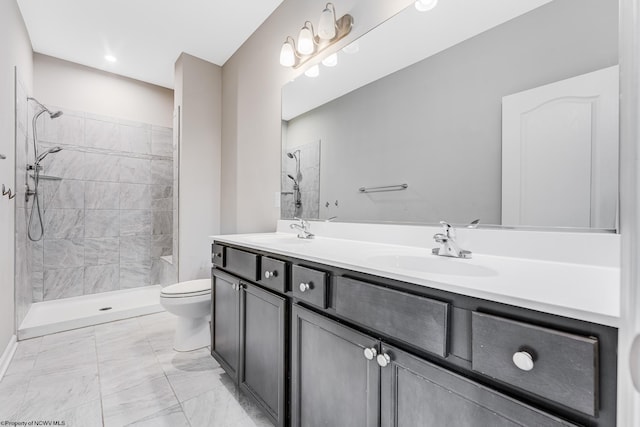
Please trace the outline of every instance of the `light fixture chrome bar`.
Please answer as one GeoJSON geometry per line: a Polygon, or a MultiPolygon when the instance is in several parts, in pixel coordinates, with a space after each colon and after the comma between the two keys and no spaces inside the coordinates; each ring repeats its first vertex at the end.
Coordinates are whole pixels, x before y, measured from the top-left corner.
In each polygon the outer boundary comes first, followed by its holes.
{"type": "Polygon", "coordinates": [[[404,190],[408,188],[408,184],[404,183],[404,184],[391,185],[387,186],[369,187],[360,187],[358,191],[361,193],[379,192],[388,191],[400,191],[404,190]]]}
{"type": "Polygon", "coordinates": [[[307,55],[301,55],[296,52],[295,58],[295,62],[292,66],[295,70],[307,62],[312,58],[318,55],[323,51],[348,35],[352,28],[354,21],[352,15],[346,14],[336,21],[336,36],[330,40],[324,40],[314,34],[315,43],[317,47],[314,53],[307,55]]]}

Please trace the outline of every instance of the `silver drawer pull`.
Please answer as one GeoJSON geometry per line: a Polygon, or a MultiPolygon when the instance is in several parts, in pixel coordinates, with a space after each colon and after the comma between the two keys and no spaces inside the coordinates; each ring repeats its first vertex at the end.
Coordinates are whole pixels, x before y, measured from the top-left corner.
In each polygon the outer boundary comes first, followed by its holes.
{"type": "Polygon", "coordinates": [[[215,257],[220,258],[222,258],[222,253],[217,253],[216,252],[215,257]]]}
{"type": "Polygon", "coordinates": [[[513,354],[512,360],[514,364],[520,369],[524,371],[528,371],[532,370],[534,366],[534,362],[533,357],[529,352],[525,351],[519,351],[513,354]]]}
{"type": "Polygon", "coordinates": [[[363,352],[364,353],[364,357],[368,360],[374,360],[374,359],[377,355],[377,350],[373,347],[371,348],[365,348],[363,352]]]}
{"type": "Polygon", "coordinates": [[[391,362],[391,357],[386,353],[380,353],[382,354],[378,354],[376,360],[379,366],[384,368],[385,367],[391,362]]]}
{"type": "Polygon", "coordinates": [[[306,283],[302,282],[301,284],[300,282],[299,288],[301,292],[304,292],[310,289],[310,283],[306,283]]]}
{"type": "Polygon", "coordinates": [[[273,277],[277,277],[277,271],[273,270],[275,271],[265,271],[264,276],[267,279],[269,279],[273,277]]]}

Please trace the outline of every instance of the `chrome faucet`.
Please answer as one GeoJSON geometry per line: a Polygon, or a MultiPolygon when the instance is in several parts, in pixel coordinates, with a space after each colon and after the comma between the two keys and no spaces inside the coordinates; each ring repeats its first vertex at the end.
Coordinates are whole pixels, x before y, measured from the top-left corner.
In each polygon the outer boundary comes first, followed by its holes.
{"type": "Polygon", "coordinates": [[[433,237],[435,241],[441,245],[439,248],[433,248],[431,252],[435,255],[459,258],[471,258],[471,251],[460,249],[455,240],[456,235],[455,230],[451,225],[444,221],[440,221],[440,223],[443,227],[443,233],[436,233],[433,237]]]}
{"type": "Polygon", "coordinates": [[[301,239],[310,239],[314,238],[314,234],[309,231],[310,226],[307,220],[295,217],[293,218],[301,222],[297,224],[295,223],[290,224],[290,229],[297,229],[298,233],[297,237],[301,239]]]}

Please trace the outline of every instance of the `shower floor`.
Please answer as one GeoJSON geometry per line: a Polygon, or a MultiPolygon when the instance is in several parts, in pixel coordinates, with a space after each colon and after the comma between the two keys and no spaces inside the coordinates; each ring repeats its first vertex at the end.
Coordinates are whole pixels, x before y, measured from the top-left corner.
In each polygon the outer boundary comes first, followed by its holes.
{"type": "Polygon", "coordinates": [[[26,339],[113,321],[165,311],[160,304],[159,297],[161,286],[156,285],[83,296],[33,303],[18,331],[18,340],[26,339]],[[109,310],[100,310],[109,307],[109,310]]]}

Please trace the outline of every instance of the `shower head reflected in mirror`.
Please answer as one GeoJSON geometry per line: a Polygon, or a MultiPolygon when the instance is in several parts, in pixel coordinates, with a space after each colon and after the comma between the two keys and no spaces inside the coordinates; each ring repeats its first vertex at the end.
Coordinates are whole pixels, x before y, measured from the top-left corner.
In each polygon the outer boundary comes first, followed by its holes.
{"type": "Polygon", "coordinates": [[[290,174],[286,175],[293,181],[295,186],[298,186],[298,183],[296,179],[290,174]]]}

